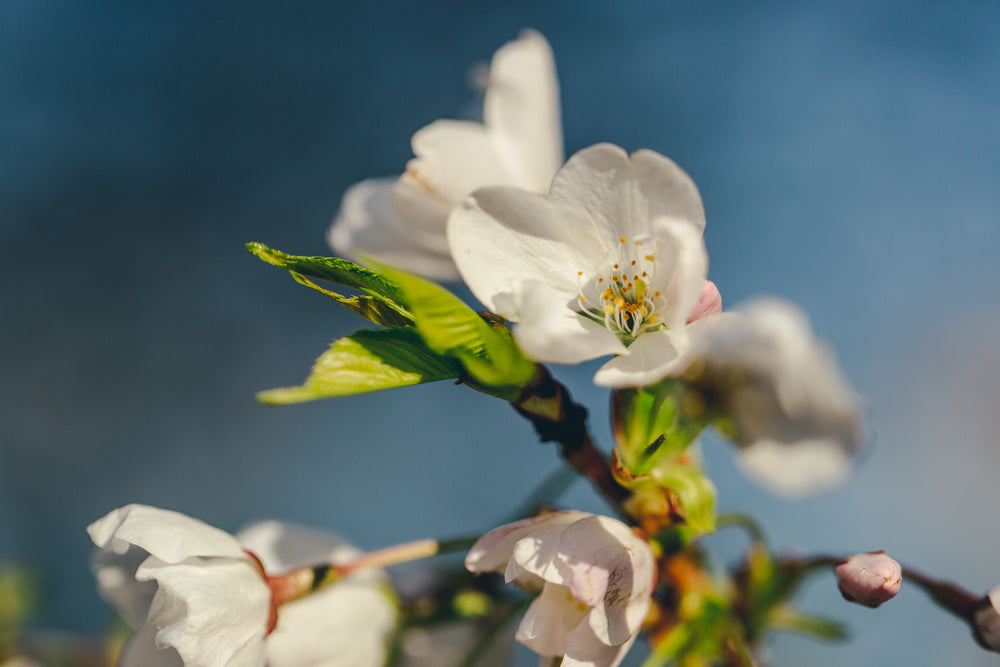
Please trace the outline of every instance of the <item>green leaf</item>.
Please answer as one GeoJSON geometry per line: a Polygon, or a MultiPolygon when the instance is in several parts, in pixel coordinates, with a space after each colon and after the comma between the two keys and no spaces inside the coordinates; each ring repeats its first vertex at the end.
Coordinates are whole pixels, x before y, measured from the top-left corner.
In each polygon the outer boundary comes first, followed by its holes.
{"type": "Polygon", "coordinates": [[[404,386],[457,378],[464,374],[461,365],[454,360],[437,354],[429,349],[416,331],[408,326],[377,330],[362,330],[337,341],[317,359],[309,377],[302,386],[272,389],[258,393],[257,398],[262,402],[272,404],[291,404],[324,398],[350,395],[404,386]]]}
{"type": "Polygon", "coordinates": [[[612,421],[617,452],[620,463],[632,474],[637,476],[647,474],[663,459],[682,452],[692,443],[708,422],[704,401],[696,390],[682,380],[668,379],[657,384],[646,387],[618,389],[612,394],[612,421]]]}
{"type": "Polygon", "coordinates": [[[498,322],[490,324],[458,298],[439,285],[399,270],[380,266],[383,273],[399,287],[401,300],[413,319],[416,327],[430,348],[438,353],[456,358],[463,364],[475,382],[490,387],[524,387],[536,374],[535,364],[521,353],[505,324],[498,322]]]}
{"type": "Polygon", "coordinates": [[[409,326],[413,324],[412,319],[400,312],[400,310],[389,305],[385,301],[373,296],[365,295],[360,295],[349,297],[323,288],[297,272],[291,271],[292,277],[299,283],[309,287],[329,297],[349,310],[377,324],[389,327],[398,326],[409,326]]]}
{"type": "Polygon", "coordinates": [[[313,257],[290,255],[268,247],[260,243],[253,242],[247,244],[248,250],[260,259],[268,263],[285,269],[295,274],[338,284],[365,292],[384,304],[389,309],[397,311],[403,317],[409,319],[409,314],[401,304],[402,298],[398,285],[384,275],[343,259],[313,256],[313,257]]]}
{"type": "Polygon", "coordinates": [[[672,491],[679,498],[685,517],[686,525],[700,533],[712,532],[715,528],[716,517],[715,508],[716,491],[713,483],[699,470],[690,466],[672,462],[662,462],[649,474],[657,484],[672,491]]]}

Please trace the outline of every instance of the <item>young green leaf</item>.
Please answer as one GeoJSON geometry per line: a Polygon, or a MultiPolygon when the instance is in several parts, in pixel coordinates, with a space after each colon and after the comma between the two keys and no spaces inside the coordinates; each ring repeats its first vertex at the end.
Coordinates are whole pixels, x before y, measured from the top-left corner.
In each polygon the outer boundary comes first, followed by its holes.
{"type": "Polygon", "coordinates": [[[399,286],[401,301],[413,318],[416,327],[430,348],[438,353],[456,358],[463,364],[475,382],[491,387],[524,387],[536,374],[535,364],[523,355],[505,327],[496,329],[458,298],[439,285],[408,273],[387,267],[379,267],[385,275],[399,286]]]}
{"type": "Polygon", "coordinates": [[[414,322],[398,309],[389,305],[383,300],[373,296],[365,295],[358,295],[349,297],[323,288],[297,272],[291,271],[291,275],[295,281],[313,289],[329,297],[349,310],[377,324],[389,327],[398,326],[411,326],[414,322]]]}
{"type": "Polygon", "coordinates": [[[292,404],[330,397],[343,396],[455,378],[463,374],[463,367],[453,359],[441,356],[429,349],[417,332],[407,326],[376,330],[362,330],[337,341],[317,359],[310,375],[302,386],[272,389],[258,393],[257,398],[262,402],[272,404],[292,404]]]}
{"type": "MultiPolygon", "coordinates": [[[[381,273],[363,267],[344,259],[313,256],[313,257],[290,255],[268,247],[263,244],[254,242],[246,244],[249,251],[263,261],[302,276],[330,282],[363,291],[382,304],[381,310],[394,310],[403,318],[410,319],[409,314],[402,305],[402,297],[398,285],[381,273]]],[[[298,282],[316,288],[310,283],[304,283],[297,278],[298,282]]]]}

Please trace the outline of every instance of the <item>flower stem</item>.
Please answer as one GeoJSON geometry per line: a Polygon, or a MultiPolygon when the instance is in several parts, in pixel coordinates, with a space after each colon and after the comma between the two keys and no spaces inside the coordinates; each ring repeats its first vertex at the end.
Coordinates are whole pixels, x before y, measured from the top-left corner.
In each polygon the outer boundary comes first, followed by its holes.
{"type": "Polygon", "coordinates": [[[278,575],[269,575],[265,577],[272,592],[272,602],[275,607],[301,598],[337,582],[352,573],[362,569],[381,568],[452,552],[468,550],[478,537],[464,537],[445,540],[429,538],[392,546],[365,553],[350,561],[338,564],[328,563],[297,569],[278,575]]]}
{"type": "Polygon", "coordinates": [[[586,425],[587,410],[572,400],[567,389],[553,377],[546,367],[538,365],[538,374],[532,384],[524,389],[516,400],[511,402],[515,410],[532,423],[540,439],[544,442],[554,442],[558,445],[561,456],[571,468],[588,479],[607,501],[621,514],[625,514],[621,507],[631,492],[615,480],[606,457],[597,449],[586,425]]]}
{"type": "MultiPolygon", "coordinates": [[[[911,582],[920,588],[939,606],[968,623],[973,623],[973,615],[982,598],[971,593],[951,583],[929,577],[910,567],[902,566],[902,575],[904,579],[911,582]]],[[[818,555],[813,557],[798,559],[790,559],[783,561],[788,564],[794,564],[805,572],[822,567],[834,567],[846,561],[847,557],[828,555],[818,555]]]]}

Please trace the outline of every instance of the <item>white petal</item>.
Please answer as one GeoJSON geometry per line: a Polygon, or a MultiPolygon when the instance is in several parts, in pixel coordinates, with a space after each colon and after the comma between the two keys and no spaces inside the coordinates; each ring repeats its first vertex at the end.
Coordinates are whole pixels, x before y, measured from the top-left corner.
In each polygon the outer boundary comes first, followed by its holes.
{"type": "Polygon", "coordinates": [[[610,646],[604,643],[594,635],[590,626],[586,623],[580,623],[569,636],[566,652],[560,667],[618,667],[637,638],[639,633],[634,634],[622,644],[615,646],[610,646]]]}
{"type": "Polygon", "coordinates": [[[412,147],[416,157],[407,164],[406,174],[421,184],[443,203],[450,206],[458,202],[477,188],[490,185],[516,185],[498,152],[496,146],[483,125],[469,121],[437,120],[413,134],[412,147]]]}
{"type": "Polygon", "coordinates": [[[362,552],[337,536],[288,523],[273,520],[253,523],[239,531],[236,536],[243,546],[254,553],[262,562],[267,572],[271,574],[283,573],[293,569],[326,563],[340,564],[359,556],[362,552]]]}
{"type": "Polygon", "coordinates": [[[664,330],[640,334],[623,354],[609,361],[598,370],[594,377],[595,385],[608,387],[637,387],[651,384],[681,369],[688,361],[688,356],[682,352],[687,349],[687,338],[683,327],[679,330],[664,330]]]}
{"type": "Polygon", "coordinates": [[[465,560],[466,568],[472,572],[504,571],[518,541],[533,531],[545,526],[566,526],[589,514],[575,511],[560,511],[549,513],[503,525],[489,532],[477,540],[468,553],[465,560]]]}
{"type": "MultiPolygon", "coordinates": [[[[265,643],[269,667],[377,667],[383,665],[387,646],[396,618],[396,608],[384,589],[386,578],[381,570],[362,570],[343,581],[280,608],[277,626],[265,643]]],[[[242,544],[260,558],[267,571],[277,573],[321,563],[342,563],[360,555],[361,551],[333,535],[277,521],[266,521],[253,524],[236,534],[242,544]]]]}
{"type": "Polygon", "coordinates": [[[786,496],[794,498],[824,491],[837,486],[845,480],[850,472],[852,460],[851,452],[840,441],[829,439],[817,439],[783,442],[764,438],[756,441],[751,445],[742,449],[738,460],[742,469],[748,476],[786,496]]]}
{"type": "Polygon", "coordinates": [[[632,532],[630,528],[617,520],[601,516],[593,516],[575,523],[564,532],[559,548],[561,557],[572,569],[570,588],[576,598],[594,607],[587,619],[592,631],[606,645],[620,645],[637,632],[644,617],[643,604],[648,606],[648,600],[652,592],[654,560],[649,546],[632,532]],[[639,601],[638,611],[643,611],[638,619],[626,613],[633,601],[639,601]]]}
{"type": "Polygon", "coordinates": [[[365,253],[385,263],[439,280],[454,280],[457,276],[444,236],[449,207],[425,192],[396,179],[369,179],[353,185],[345,192],[339,212],[328,233],[328,242],[337,253],[357,260],[365,253]]]}
{"type": "Polygon", "coordinates": [[[232,535],[195,519],[176,512],[142,505],[133,504],[114,510],[86,528],[95,545],[117,554],[126,554],[132,545],[139,547],[162,561],[169,563],[178,563],[191,556],[245,558],[241,545],[232,535]]]}
{"type": "Polygon", "coordinates": [[[150,554],[139,547],[131,546],[125,554],[118,554],[100,549],[95,549],[91,562],[102,598],[114,605],[120,615],[136,628],[144,624],[156,589],[155,582],[140,582],[135,580],[135,574],[138,567],[150,554]]]}
{"type": "Polygon", "coordinates": [[[704,229],[705,219],[700,194],[690,177],[670,159],[650,150],[638,150],[630,157],[623,149],[603,142],[581,150],[570,157],[554,178],[549,197],[554,203],[582,207],[592,219],[602,221],[611,250],[621,234],[635,239],[650,234],[652,220],[659,218],[671,218],[688,222],[700,230],[704,229]]]}
{"type": "Polygon", "coordinates": [[[530,357],[547,363],[574,364],[610,354],[623,354],[627,349],[612,332],[604,326],[583,317],[567,304],[564,296],[544,283],[528,282],[521,286],[516,308],[521,321],[514,329],[514,335],[520,347],[530,357]]]}
{"type": "Polygon", "coordinates": [[[264,663],[264,641],[270,605],[270,591],[252,563],[247,558],[237,559],[218,558],[208,559],[192,558],[182,563],[167,563],[151,557],[140,566],[136,575],[139,580],[156,579],[158,588],[150,609],[148,622],[159,629],[156,638],[157,647],[171,646],[180,654],[186,667],[261,667],[264,663]]]}
{"type": "Polygon", "coordinates": [[[743,465],[751,475],[788,496],[823,490],[845,479],[851,460],[863,445],[864,431],[857,395],[841,373],[827,347],[815,338],[806,318],[797,307],[776,299],[760,299],[744,307],[742,316],[715,316],[693,323],[691,327],[707,322],[720,322],[692,340],[698,357],[705,363],[705,379],[722,397],[726,420],[737,444],[744,448],[743,465]]]}
{"type": "Polygon", "coordinates": [[[266,653],[269,667],[380,667],[384,664],[388,646],[396,623],[396,608],[378,582],[353,576],[300,600],[282,606],[279,611],[277,628],[267,639],[266,653]]]}
{"type": "Polygon", "coordinates": [[[588,608],[574,599],[566,587],[547,583],[542,592],[531,604],[519,626],[515,638],[538,654],[545,656],[561,655],[566,651],[569,634],[586,616],[588,608]]]}
{"type": "Polygon", "coordinates": [[[497,296],[516,294],[525,281],[536,281],[549,285],[570,301],[578,296],[578,281],[589,279],[606,253],[605,241],[592,221],[578,211],[550,203],[546,198],[513,188],[491,188],[479,189],[451,213],[448,223],[448,238],[453,259],[463,279],[477,298],[490,310],[516,322],[518,313],[498,310],[497,296]]]}
{"type": "Polygon", "coordinates": [[[155,642],[155,637],[157,630],[154,626],[143,624],[132,637],[130,637],[122,648],[118,661],[118,667],[184,667],[182,660],[175,650],[171,648],[157,649],[155,642]]]}
{"type": "Polygon", "coordinates": [[[562,136],[558,84],[551,48],[541,34],[526,29],[517,40],[507,43],[494,54],[489,73],[489,80],[484,99],[484,122],[506,162],[514,167],[515,185],[540,193],[547,192],[552,178],[563,161],[562,136]]]}
{"type": "Polygon", "coordinates": [[[656,242],[656,264],[657,274],[650,288],[661,292],[667,303],[666,307],[657,311],[662,321],[670,328],[679,328],[685,325],[702,295],[708,268],[708,257],[701,230],[688,221],[675,218],[657,218],[651,222],[652,235],[656,242]]]}

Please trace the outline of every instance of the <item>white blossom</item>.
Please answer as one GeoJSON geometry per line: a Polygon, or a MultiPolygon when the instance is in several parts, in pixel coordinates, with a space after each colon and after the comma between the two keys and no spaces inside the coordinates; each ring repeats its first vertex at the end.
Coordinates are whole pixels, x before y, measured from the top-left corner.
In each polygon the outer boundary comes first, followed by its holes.
{"type": "Polygon", "coordinates": [[[517,324],[513,334],[526,353],[539,361],[572,364],[607,355],[617,355],[596,373],[595,382],[607,386],[641,386],[666,375],[682,358],[687,345],[687,324],[702,299],[707,271],[707,256],[702,235],[705,221],[700,195],[690,177],[667,157],[645,149],[630,155],[612,144],[598,144],[575,153],[556,174],[547,197],[508,187],[488,187],[477,190],[450,216],[448,233],[452,256],[465,282],[485,307],[517,324]]]}
{"type": "Polygon", "coordinates": [[[740,462],[746,473],[782,494],[796,496],[824,490],[843,481],[864,441],[864,426],[858,394],[842,374],[829,348],[815,337],[805,313],[791,303],[775,298],[758,298],[733,311],[701,319],[689,327],[689,343],[685,360],[668,374],[680,376],[706,388],[720,404],[722,430],[741,448],[740,462]]]}
{"type": "Polygon", "coordinates": [[[336,252],[351,257],[367,254],[389,264],[440,280],[453,280],[458,277],[445,240],[446,221],[451,208],[474,189],[488,185],[509,185],[544,193],[563,158],[558,86],[551,49],[542,34],[526,29],[519,38],[504,45],[493,55],[484,96],[483,122],[438,120],[416,132],[412,139],[413,157],[400,178],[370,179],[352,186],[344,195],[341,208],[327,236],[336,252]]]}
{"type": "Polygon", "coordinates": [[[626,525],[614,519],[575,511],[562,511],[516,522],[495,529],[478,540],[466,557],[466,567],[472,572],[503,571],[507,582],[513,581],[526,590],[540,593],[528,609],[517,630],[516,639],[542,656],[563,656],[562,667],[614,667],[620,663],[636,638],[649,609],[654,582],[654,558],[649,546],[626,525]]]}
{"type": "Polygon", "coordinates": [[[96,548],[93,564],[101,592],[137,630],[123,650],[120,667],[262,667],[265,663],[272,667],[379,667],[384,663],[386,644],[395,623],[395,606],[383,590],[383,576],[377,572],[360,572],[322,590],[279,607],[276,626],[268,633],[272,609],[271,589],[246,549],[256,555],[267,574],[279,574],[299,567],[350,560],[360,552],[330,536],[273,521],[256,524],[235,536],[176,512],[135,504],[114,510],[87,528],[96,548]]]}

